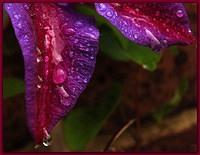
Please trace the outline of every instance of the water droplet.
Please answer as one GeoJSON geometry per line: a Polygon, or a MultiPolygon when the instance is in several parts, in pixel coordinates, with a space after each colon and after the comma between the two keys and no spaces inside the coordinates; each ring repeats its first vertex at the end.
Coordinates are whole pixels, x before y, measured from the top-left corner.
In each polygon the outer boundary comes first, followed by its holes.
{"type": "Polygon", "coordinates": [[[65,71],[63,69],[59,68],[55,68],[53,74],[53,79],[54,83],[59,84],[63,83],[65,80],[67,76],[65,71]]]}
{"type": "Polygon", "coordinates": [[[49,61],[49,57],[47,56],[45,56],[44,61],[47,62],[49,61]]]}
{"type": "Polygon", "coordinates": [[[22,28],[22,24],[19,22],[17,25],[17,27],[21,29],[22,28]]]}
{"type": "Polygon", "coordinates": [[[164,39],[163,41],[166,45],[167,44],[167,40],[164,39]]]}
{"type": "Polygon", "coordinates": [[[40,49],[37,47],[36,46],[36,50],[40,56],[41,52],[40,49]]]}
{"type": "Polygon", "coordinates": [[[51,145],[52,144],[52,140],[51,136],[50,136],[45,128],[43,128],[44,136],[43,141],[43,145],[47,147],[51,145]]]}
{"type": "Polygon", "coordinates": [[[137,11],[135,12],[139,12],[140,9],[138,8],[134,9],[137,11]]]}
{"type": "Polygon", "coordinates": [[[70,50],[69,55],[72,59],[73,56],[73,53],[75,52],[71,51],[70,50]]]}
{"type": "Polygon", "coordinates": [[[48,68],[46,71],[45,69],[45,75],[48,76],[49,72],[48,68]]]}
{"type": "Polygon", "coordinates": [[[42,57],[37,57],[36,59],[37,63],[41,62],[42,61],[42,57]]]}
{"type": "Polygon", "coordinates": [[[30,7],[30,5],[28,4],[24,4],[24,7],[27,11],[30,7]]]}
{"type": "Polygon", "coordinates": [[[65,90],[63,86],[59,87],[58,88],[58,89],[61,95],[66,98],[70,96],[69,95],[66,90],[65,90]]]}
{"type": "Polygon", "coordinates": [[[191,33],[192,32],[191,29],[188,29],[188,32],[191,33]]]}
{"type": "Polygon", "coordinates": [[[83,26],[83,23],[80,21],[78,21],[74,24],[79,27],[83,26]]]}
{"type": "Polygon", "coordinates": [[[166,29],[167,32],[169,32],[169,29],[166,29]]]}
{"type": "Polygon", "coordinates": [[[40,82],[44,81],[43,80],[42,77],[40,77],[39,75],[37,76],[40,82]]]}
{"type": "Polygon", "coordinates": [[[146,65],[142,65],[143,68],[146,69],[148,68],[146,65]]]}
{"type": "Polygon", "coordinates": [[[106,5],[102,3],[101,2],[98,6],[98,7],[100,11],[105,11],[106,9],[106,5]]]}
{"type": "Polygon", "coordinates": [[[75,38],[74,43],[78,43],[78,39],[76,39],[75,38]]]}
{"type": "Polygon", "coordinates": [[[14,18],[19,19],[20,16],[15,14],[14,17],[14,18]]]}
{"type": "Polygon", "coordinates": [[[72,28],[68,28],[64,30],[64,33],[70,35],[74,34],[75,32],[76,31],[72,28]]]}
{"type": "Polygon", "coordinates": [[[37,88],[40,89],[41,87],[41,85],[39,84],[37,84],[37,88]]]}
{"type": "Polygon", "coordinates": [[[136,34],[134,34],[134,38],[137,39],[138,37],[138,35],[136,34]]]}
{"type": "Polygon", "coordinates": [[[178,10],[176,13],[177,17],[181,18],[182,16],[183,18],[183,14],[184,15],[182,10],[178,10]]]}
{"type": "Polygon", "coordinates": [[[88,81],[88,79],[86,78],[82,80],[84,81],[82,82],[87,83],[88,81]]]}
{"type": "Polygon", "coordinates": [[[108,11],[106,14],[107,17],[112,17],[113,13],[112,11],[108,11]]]}
{"type": "Polygon", "coordinates": [[[50,30],[50,27],[49,26],[45,26],[44,29],[45,30],[50,30]]]}
{"type": "Polygon", "coordinates": [[[94,58],[94,56],[91,56],[90,59],[93,60],[94,58]]]}
{"type": "Polygon", "coordinates": [[[40,146],[41,145],[36,144],[34,147],[34,149],[38,149],[40,146]]]}
{"type": "Polygon", "coordinates": [[[160,42],[156,37],[157,36],[153,36],[155,35],[150,31],[147,29],[145,29],[145,31],[148,37],[151,41],[151,47],[154,49],[158,44],[159,46],[160,42]]]}

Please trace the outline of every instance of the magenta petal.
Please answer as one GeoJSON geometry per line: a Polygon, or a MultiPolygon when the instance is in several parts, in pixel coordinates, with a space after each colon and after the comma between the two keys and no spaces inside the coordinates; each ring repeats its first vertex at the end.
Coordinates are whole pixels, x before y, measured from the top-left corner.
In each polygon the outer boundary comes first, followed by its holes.
{"type": "Polygon", "coordinates": [[[77,99],[86,86],[90,79],[94,69],[98,47],[99,32],[90,18],[79,14],[74,13],[74,11],[69,8],[65,9],[53,3],[34,3],[30,4],[14,3],[8,3],[4,5],[10,17],[18,39],[23,52],[25,63],[26,93],[26,107],[29,127],[37,144],[41,144],[44,138],[48,138],[48,134],[60,119],[73,108],[77,99]]]}
{"type": "Polygon", "coordinates": [[[104,17],[121,31],[122,34],[129,39],[139,44],[150,47],[153,49],[158,51],[163,48],[176,44],[189,44],[193,43],[194,39],[190,29],[189,22],[184,6],[180,3],[96,3],[95,5],[98,13],[104,17]]]}

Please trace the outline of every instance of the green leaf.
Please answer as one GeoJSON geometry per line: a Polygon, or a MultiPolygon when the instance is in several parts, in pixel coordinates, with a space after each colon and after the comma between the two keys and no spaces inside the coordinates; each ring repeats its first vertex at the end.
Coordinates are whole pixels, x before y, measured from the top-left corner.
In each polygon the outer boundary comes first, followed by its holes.
{"type": "Polygon", "coordinates": [[[176,108],[179,104],[180,103],[183,96],[187,90],[188,88],[188,81],[186,79],[182,79],[178,87],[175,91],[173,97],[165,104],[160,107],[153,113],[153,117],[157,122],[161,122],[162,119],[176,108]]]}
{"type": "Polygon", "coordinates": [[[130,58],[125,52],[122,46],[121,47],[119,41],[116,36],[112,31],[111,29],[108,29],[108,27],[102,27],[101,32],[100,42],[100,46],[101,52],[106,55],[115,60],[124,61],[129,61],[130,59],[130,58]]]}
{"type": "Polygon", "coordinates": [[[111,113],[115,108],[117,105],[119,97],[121,90],[121,85],[115,83],[109,91],[105,93],[100,102],[91,104],[90,105],[82,106],[78,107],[71,112],[69,116],[64,120],[64,126],[65,140],[70,150],[78,151],[83,150],[90,141],[91,140],[95,137],[100,130],[103,124],[106,119],[111,113]]]}
{"type": "Polygon", "coordinates": [[[4,78],[3,81],[3,97],[4,99],[15,96],[19,94],[24,92],[25,88],[24,83],[24,81],[16,78],[4,78]]]}

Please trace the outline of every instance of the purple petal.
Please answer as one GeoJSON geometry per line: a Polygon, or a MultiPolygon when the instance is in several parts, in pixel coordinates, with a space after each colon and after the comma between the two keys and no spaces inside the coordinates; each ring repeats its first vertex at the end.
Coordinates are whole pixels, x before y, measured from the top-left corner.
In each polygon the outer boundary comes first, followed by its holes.
{"type": "Polygon", "coordinates": [[[39,144],[49,136],[48,134],[60,119],[73,108],[77,99],[86,86],[90,79],[93,72],[96,60],[96,56],[98,49],[99,32],[90,18],[76,13],[69,8],[65,9],[53,3],[34,3],[30,4],[16,3],[6,3],[4,6],[10,16],[16,35],[18,39],[24,56],[25,66],[26,94],[26,105],[28,121],[28,124],[35,141],[39,144]]]}
{"type": "Polygon", "coordinates": [[[190,44],[194,42],[194,38],[192,34],[190,29],[189,22],[184,6],[180,3],[159,3],[154,3],[95,3],[96,9],[98,13],[104,17],[115,26],[119,29],[124,36],[136,43],[146,46],[150,47],[153,49],[158,51],[163,48],[176,44],[190,44]]]}

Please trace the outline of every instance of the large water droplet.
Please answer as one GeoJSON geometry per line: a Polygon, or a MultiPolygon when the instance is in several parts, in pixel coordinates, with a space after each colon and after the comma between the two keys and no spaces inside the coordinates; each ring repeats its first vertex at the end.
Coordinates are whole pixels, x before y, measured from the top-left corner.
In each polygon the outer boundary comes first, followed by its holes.
{"type": "Polygon", "coordinates": [[[57,67],[59,68],[55,68],[53,74],[53,79],[54,83],[59,84],[63,83],[65,80],[67,76],[65,71],[61,68],[57,67]]]}
{"type": "Polygon", "coordinates": [[[47,147],[51,145],[52,144],[52,140],[51,136],[50,136],[45,128],[43,128],[44,133],[43,144],[43,145],[47,147]]]}
{"type": "Polygon", "coordinates": [[[176,13],[177,17],[181,17],[180,18],[184,16],[182,15],[184,15],[182,10],[178,10],[176,13]]]}

